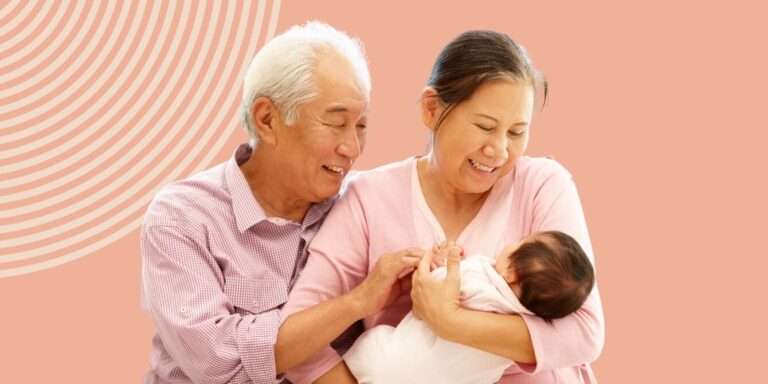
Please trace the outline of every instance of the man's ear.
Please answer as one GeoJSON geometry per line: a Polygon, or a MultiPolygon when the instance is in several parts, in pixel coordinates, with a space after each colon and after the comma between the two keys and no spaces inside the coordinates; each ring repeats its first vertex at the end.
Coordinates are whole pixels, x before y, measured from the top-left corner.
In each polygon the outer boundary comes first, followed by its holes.
{"type": "Polygon", "coordinates": [[[272,101],[266,97],[259,97],[254,102],[252,106],[252,111],[255,131],[259,136],[259,142],[274,145],[276,144],[276,131],[280,123],[280,115],[276,107],[272,101]]]}
{"type": "Polygon", "coordinates": [[[434,132],[436,129],[438,119],[442,110],[437,93],[433,87],[426,87],[422,93],[420,103],[422,119],[425,126],[430,130],[434,132]]]}

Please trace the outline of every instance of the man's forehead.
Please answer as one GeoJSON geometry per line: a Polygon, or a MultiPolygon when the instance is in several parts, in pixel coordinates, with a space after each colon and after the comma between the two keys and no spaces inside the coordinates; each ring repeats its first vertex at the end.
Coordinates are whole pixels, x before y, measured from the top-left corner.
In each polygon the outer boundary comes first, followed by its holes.
{"type": "Polygon", "coordinates": [[[347,106],[335,104],[327,107],[326,106],[325,112],[328,113],[345,113],[350,111],[351,110],[347,106]]]}
{"type": "Polygon", "coordinates": [[[329,114],[361,113],[366,116],[368,109],[368,103],[363,101],[354,101],[350,100],[346,103],[337,103],[339,102],[332,103],[326,106],[324,113],[329,114]]]}
{"type": "Polygon", "coordinates": [[[363,116],[367,114],[369,101],[368,91],[350,63],[342,56],[335,53],[321,59],[321,64],[317,67],[314,80],[319,93],[316,99],[319,113],[326,115],[345,114],[353,114],[357,116],[363,116]]]}

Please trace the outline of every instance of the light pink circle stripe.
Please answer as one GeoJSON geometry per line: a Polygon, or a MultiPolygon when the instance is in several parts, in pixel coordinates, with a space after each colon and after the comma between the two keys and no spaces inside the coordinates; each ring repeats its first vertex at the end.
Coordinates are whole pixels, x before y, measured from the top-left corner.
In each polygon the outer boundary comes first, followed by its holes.
{"type": "Polygon", "coordinates": [[[71,2],[17,2],[0,4],[0,33],[13,44],[0,48],[0,229],[0,277],[15,276],[52,268],[93,253],[139,228],[148,201],[161,186],[211,166],[214,158],[233,149],[223,147],[235,130],[239,128],[239,111],[243,76],[252,55],[274,35],[280,8],[280,0],[244,2],[236,0],[191,2],[141,0],[118,2],[80,0],[71,2]]]}

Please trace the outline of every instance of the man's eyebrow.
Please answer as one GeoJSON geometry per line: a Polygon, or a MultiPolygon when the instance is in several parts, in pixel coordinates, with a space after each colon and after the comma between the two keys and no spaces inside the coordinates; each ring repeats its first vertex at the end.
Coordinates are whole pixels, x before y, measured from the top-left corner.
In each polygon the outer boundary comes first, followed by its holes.
{"type": "Polygon", "coordinates": [[[349,109],[347,107],[343,106],[329,106],[325,111],[325,113],[344,113],[349,111],[349,109]]]}
{"type": "MultiPolygon", "coordinates": [[[[474,115],[478,116],[483,117],[494,121],[498,123],[498,119],[495,118],[495,117],[488,115],[479,113],[474,115]]],[[[529,124],[529,123],[525,121],[521,121],[514,124],[512,125],[515,126],[524,126],[529,124]]]]}

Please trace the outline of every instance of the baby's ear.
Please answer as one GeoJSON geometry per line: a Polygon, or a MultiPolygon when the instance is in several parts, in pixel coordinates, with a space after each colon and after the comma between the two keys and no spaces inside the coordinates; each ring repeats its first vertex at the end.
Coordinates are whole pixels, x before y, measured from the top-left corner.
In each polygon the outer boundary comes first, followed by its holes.
{"type": "Polygon", "coordinates": [[[518,280],[518,276],[517,272],[515,268],[507,268],[504,272],[503,276],[508,284],[516,283],[518,280]]]}

